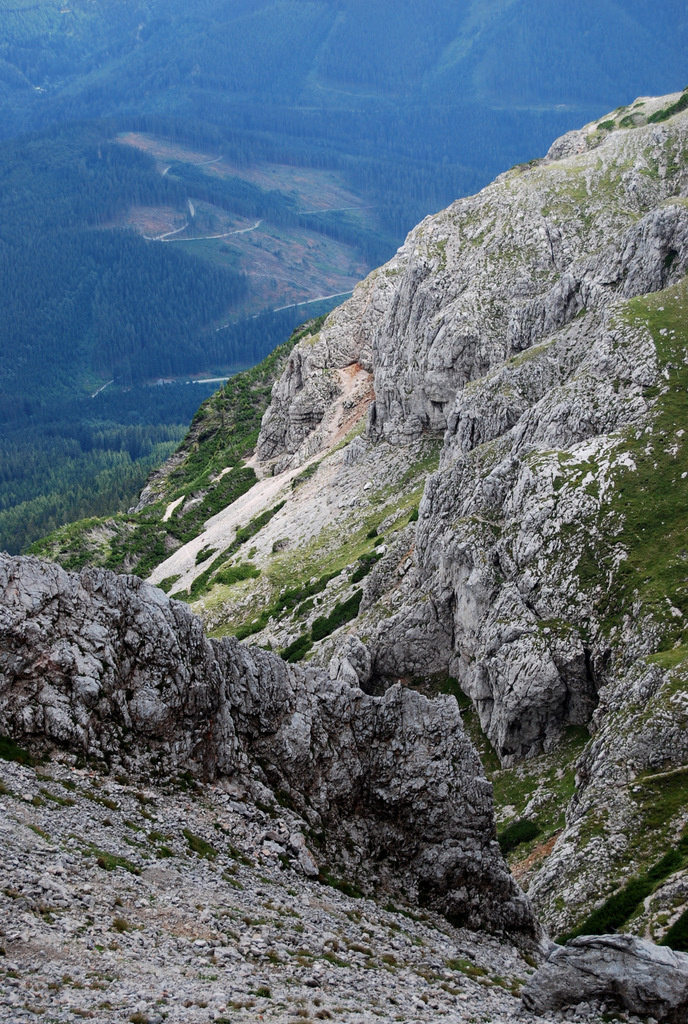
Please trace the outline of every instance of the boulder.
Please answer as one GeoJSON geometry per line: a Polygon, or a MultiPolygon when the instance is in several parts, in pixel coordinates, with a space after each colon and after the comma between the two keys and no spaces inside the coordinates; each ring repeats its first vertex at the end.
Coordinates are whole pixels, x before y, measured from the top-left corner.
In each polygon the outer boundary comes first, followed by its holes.
{"type": "Polygon", "coordinates": [[[540,1014],[585,1002],[596,1001],[613,1002],[624,1010],[668,1024],[684,1024],[688,1019],[688,955],[670,950],[629,935],[581,936],[572,940],[565,947],[554,946],[546,962],[529,980],[522,994],[522,1001],[527,1010],[540,1014]]]}

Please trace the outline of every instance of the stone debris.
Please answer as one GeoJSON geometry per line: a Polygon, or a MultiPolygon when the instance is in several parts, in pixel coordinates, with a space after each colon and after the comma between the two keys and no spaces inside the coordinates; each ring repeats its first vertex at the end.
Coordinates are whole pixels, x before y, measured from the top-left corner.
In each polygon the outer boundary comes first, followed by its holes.
{"type": "MultiPolygon", "coordinates": [[[[4,1024],[29,1024],[90,1019],[105,1023],[202,1024],[267,1020],[291,1023],[328,1020],[359,1024],[378,1021],[532,1024],[543,1019],[522,1011],[519,994],[535,963],[510,943],[454,926],[441,916],[388,898],[356,898],[325,882],[306,878],[291,855],[304,847],[303,822],[287,808],[265,811],[223,785],[208,786],[177,779],[168,785],[140,787],[127,778],[100,775],[90,767],[75,767],[75,756],[62,754],[35,767],[0,760],[0,1018],[4,1024]]],[[[546,1021],[571,1020],[599,1024],[600,1014],[592,1007],[584,1014],[545,1016],[546,1021]]]]}

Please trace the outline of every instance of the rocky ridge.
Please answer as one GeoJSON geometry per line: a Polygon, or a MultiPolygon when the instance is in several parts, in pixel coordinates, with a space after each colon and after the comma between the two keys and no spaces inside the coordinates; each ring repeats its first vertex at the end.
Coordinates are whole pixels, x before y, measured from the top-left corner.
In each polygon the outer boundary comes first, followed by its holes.
{"type": "MultiPolygon", "coordinates": [[[[402,892],[473,927],[514,934],[537,946],[540,933],[530,907],[511,878],[496,843],[490,788],[451,698],[437,703],[397,686],[378,699],[322,672],[291,667],[272,654],[246,648],[231,639],[207,641],[200,621],[182,605],[134,577],[119,577],[104,570],[84,570],[80,577],[38,560],[0,556],[0,734],[78,752],[111,773],[123,770],[138,776],[166,779],[187,771],[204,780],[229,777],[259,800],[285,804],[301,814],[308,832],[317,835],[327,856],[366,889],[373,883],[391,892],[402,892]]],[[[315,862],[302,835],[298,851],[302,868],[317,876],[315,862]]]]}
{"type": "MultiPolygon", "coordinates": [[[[566,820],[528,889],[550,927],[564,931],[630,874],[641,872],[679,841],[688,822],[686,695],[683,635],[688,616],[679,507],[687,473],[681,416],[687,354],[685,273],[688,265],[688,119],[682,95],[643,100],[555,143],[545,159],[511,171],[476,195],[419,224],[393,260],[362,284],[344,314],[332,313],[313,345],[292,355],[264,422],[276,471],[310,456],[312,434],[296,434],[288,427],[294,406],[308,407],[313,382],[348,358],[371,360],[376,398],[366,421],[367,451],[443,434],[439,470],[427,479],[416,528],[368,576],[354,633],[363,644],[361,683],[446,673],[470,699],[504,770],[557,749],[567,731],[588,725],[594,736],[581,755],[566,820]],[[674,780],[663,819],[649,810],[660,767],[674,780]],[[396,571],[404,544],[409,558],[401,585],[396,571]]],[[[681,872],[666,883],[640,927],[659,938],[686,905],[681,872]]],[[[324,664],[338,650],[327,640],[314,658],[324,664]]],[[[537,820],[537,804],[525,815],[537,820]]]]}

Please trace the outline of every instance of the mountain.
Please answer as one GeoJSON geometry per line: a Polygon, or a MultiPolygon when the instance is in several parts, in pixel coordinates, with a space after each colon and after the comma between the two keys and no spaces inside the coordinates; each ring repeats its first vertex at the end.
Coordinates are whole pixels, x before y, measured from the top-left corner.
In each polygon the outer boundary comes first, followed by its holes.
{"type": "MultiPolygon", "coordinates": [[[[359,285],[349,301],[293,336],[272,361],[232,381],[201,407],[186,442],[143,491],[136,513],[68,526],[35,548],[82,574],[32,559],[3,562],[1,730],[37,754],[52,753],[47,801],[67,756],[87,758],[102,785],[114,772],[163,787],[176,775],[240,788],[251,807],[288,808],[301,822],[282,816],[274,852],[292,862],[302,847],[286,843],[292,825],[317,832],[329,870],[377,899],[411,897],[459,925],[492,929],[503,952],[516,939],[534,959],[549,958],[523,991],[526,1008],[545,1012],[590,998],[573,1013],[597,1022],[610,1002],[676,1023],[684,1018],[688,851],[685,514],[686,276],[688,268],[688,90],[657,98],[644,97],[556,140],[545,157],[517,167],[414,228],[396,255],[359,285]],[[99,569],[104,563],[132,569],[169,592],[99,569]],[[544,949],[535,918],[563,944],[544,949]],[[528,897],[511,886],[502,856],[528,897]],[[202,622],[171,596],[190,603],[202,622]]],[[[83,846],[94,859],[123,856],[119,830],[110,845],[83,846]]],[[[31,801],[41,768],[16,771],[31,801]]],[[[431,983],[439,985],[451,957],[437,953],[431,983]]],[[[177,825],[169,829],[172,857],[184,852],[177,825]]],[[[493,1020],[512,1020],[508,1001],[495,1008],[493,1020]]],[[[472,947],[465,973],[476,978],[477,947],[472,947]]],[[[461,1022],[475,1011],[441,1004],[461,1022]]]]}
{"type": "Polygon", "coordinates": [[[678,0],[658,6],[639,0],[555,9],[543,0],[444,0],[426,11],[411,3],[388,4],[343,0],[207,0],[192,6],[176,1],[0,0],[0,267],[5,286],[0,292],[0,463],[0,546],[17,553],[60,524],[132,505],[149,471],[174,448],[207,387],[193,397],[185,381],[221,377],[261,360],[306,316],[326,312],[375,266],[387,260],[420,217],[486,185],[501,169],[546,151],[550,139],[640,91],[663,93],[686,80],[686,14],[678,0]]]}
{"type": "MultiPolygon", "coordinates": [[[[378,693],[398,678],[427,692],[455,692],[492,776],[503,833],[515,836],[514,866],[546,924],[558,934],[578,928],[630,875],[644,880],[670,849],[672,865],[683,866],[686,756],[682,724],[685,593],[683,562],[682,382],[686,251],[686,93],[639,101],[556,141],[546,159],[513,169],[480,193],[421,223],[394,259],[360,284],[352,298],[291,348],[247,466],[260,479],[202,525],[193,512],[224,479],[217,411],[228,392],[202,410],[197,424],[206,426],[146,492],[131,545],[118,548],[121,525],[108,520],[59,534],[35,549],[74,566],[122,557],[135,568],[152,528],[166,557],[149,579],[194,604],[213,635],[232,634],[321,666],[378,693]],[[193,529],[180,547],[184,522],[193,529]]],[[[680,875],[666,862],[661,889],[632,925],[661,939],[682,905],[680,875]]]]}

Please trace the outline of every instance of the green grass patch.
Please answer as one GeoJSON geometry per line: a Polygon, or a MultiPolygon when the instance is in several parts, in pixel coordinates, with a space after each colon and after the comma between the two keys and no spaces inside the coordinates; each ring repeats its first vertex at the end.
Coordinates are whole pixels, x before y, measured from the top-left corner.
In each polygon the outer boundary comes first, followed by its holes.
{"type": "MultiPolygon", "coordinates": [[[[686,279],[666,290],[627,301],[612,326],[622,331],[647,330],[653,339],[658,358],[660,384],[646,390],[646,397],[653,402],[652,432],[639,435],[631,428],[620,436],[616,452],[617,464],[612,470],[613,481],[601,503],[595,530],[586,530],[585,549],[576,571],[582,586],[595,596],[596,611],[605,636],[610,637],[619,630],[628,611],[635,606],[638,620],[650,614],[663,632],[657,650],[667,653],[688,640],[688,632],[684,633],[683,620],[688,617],[688,522],[684,513],[688,503],[688,436],[676,434],[679,427],[688,421],[688,369],[683,358],[688,342],[688,286],[686,279]],[[620,455],[629,456],[635,468],[620,463],[620,455]]],[[[566,463],[561,466],[563,478],[574,481],[583,469],[596,473],[596,465],[566,463]]]]}
{"type": "Polygon", "coordinates": [[[59,796],[52,793],[47,788],[41,788],[40,791],[41,795],[51,802],[63,807],[70,807],[75,805],[75,801],[72,799],[59,796]]]}
{"type": "Polygon", "coordinates": [[[337,603],[329,615],[316,618],[311,626],[311,636],[314,641],[321,640],[343,625],[357,617],[362,597],[362,591],[358,590],[346,601],[337,603]]]}
{"type": "Polygon", "coordinates": [[[334,875],[327,869],[322,868],[318,876],[318,881],[325,885],[330,886],[350,897],[355,898],[363,898],[365,893],[352,881],[342,879],[334,875]]]}
{"type": "Polygon", "coordinates": [[[90,789],[83,794],[88,798],[88,799],[105,807],[110,810],[115,810],[119,809],[119,804],[111,798],[101,796],[90,789]]]}
{"type": "MultiPolygon", "coordinates": [[[[185,598],[184,592],[175,595],[182,599],[195,600],[205,593],[217,582],[224,582],[217,577],[218,568],[230,557],[237,552],[244,543],[259,532],[282,508],[286,502],[282,502],[267,510],[249,522],[247,526],[238,528],[233,542],[220,555],[215,558],[207,569],[197,577],[193,581],[185,598]]],[[[241,578],[247,579],[257,577],[260,573],[255,567],[234,567],[238,571],[246,573],[243,577],[239,576],[231,582],[236,582],[241,578]]],[[[227,569],[228,577],[232,574],[227,569]]]]}
{"type": "Polygon", "coordinates": [[[7,761],[15,762],[27,766],[34,766],[43,760],[36,758],[23,748],[19,747],[11,738],[0,736],[0,759],[7,761]]]}
{"type": "Polygon", "coordinates": [[[237,528],[234,544],[236,549],[257,534],[284,506],[286,502],[282,501],[272,508],[267,510],[251,520],[247,526],[237,528]]]}
{"type": "Polygon", "coordinates": [[[210,860],[214,860],[217,855],[217,850],[214,846],[187,829],[183,829],[183,834],[191,851],[200,857],[210,860]]]}
{"type": "MultiPolygon", "coordinates": [[[[486,766],[488,777],[492,781],[495,805],[498,815],[502,808],[513,807],[515,825],[522,818],[526,807],[537,791],[544,797],[539,803],[536,825],[544,842],[565,825],[565,810],[575,791],[575,777],[577,761],[590,737],[587,728],[583,726],[569,726],[558,748],[550,753],[540,755],[509,768],[486,766]]],[[[534,840],[536,836],[520,842],[519,846],[534,840]]],[[[502,831],[507,831],[509,824],[502,831]]]]}
{"type": "Polygon", "coordinates": [[[208,485],[209,489],[201,501],[183,513],[184,504],[177,508],[166,523],[162,523],[161,506],[157,506],[138,514],[133,514],[128,517],[129,530],[122,531],[110,544],[110,551],[105,563],[107,568],[120,571],[127,562],[134,562],[132,572],[141,577],[147,576],[170,555],[164,540],[169,536],[184,545],[201,533],[207,520],[235,501],[255,484],[257,477],[252,469],[242,466],[233,468],[215,483],[208,485]]]}
{"type": "Polygon", "coordinates": [[[132,874],[137,875],[141,875],[141,870],[134,864],[126,858],[121,856],[109,853],[91,845],[84,852],[86,856],[95,856],[97,865],[104,870],[109,871],[113,871],[120,867],[132,874]]]}
{"type": "Polygon", "coordinates": [[[248,564],[239,564],[219,569],[213,576],[211,580],[212,584],[221,584],[226,586],[230,586],[238,582],[259,577],[261,573],[255,566],[248,564]]]}
{"type": "Polygon", "coordinates": [[[447,966],[450,970],[462,973],[468,977],[475,979],[487,976],[488,971],[465,958],[451,958],[446,961],[447,966]]]}
{"type": "Polygon", "coordinates": [[[340,570],[322,576],[313,582],[308,582],[296,587],[286,589],[273,604],[263,610],[259,617],[244,624],[236,630],[236,637],[241,640],[265,628],[271,617],[277,618],[290,612],[301,602],[316,596],[325,589],[330,580],[340,575],[340,570]]]}
{"type": "Polygon", "coordinates": [[[322,459],[310,465],[291,482],[292,490],[295,490],[314,476],[317,472],[323,460],[322,459]]]}
{"type": "Polygon", "coordinates": [[[663,831],[669,823],[688,806],[688,767],[668,773],[661,773],[656,776],[641,776],[636,780],[634,790],[631,795],[638,805],[644,831],[663,831]]]}

